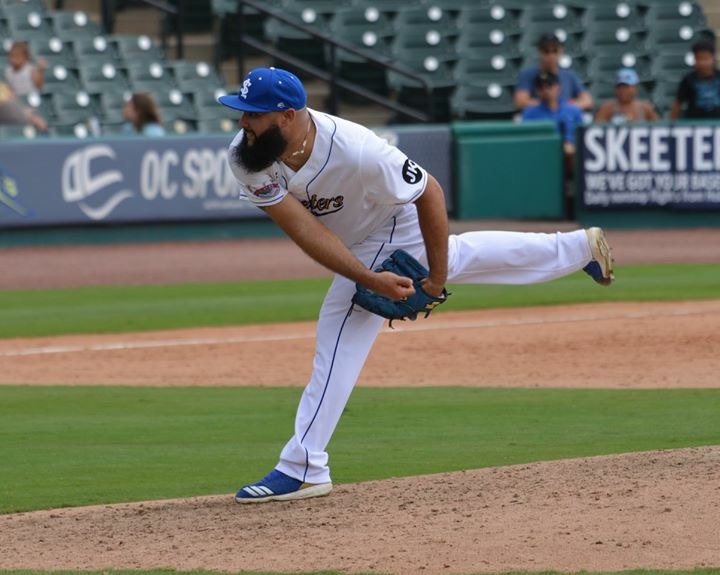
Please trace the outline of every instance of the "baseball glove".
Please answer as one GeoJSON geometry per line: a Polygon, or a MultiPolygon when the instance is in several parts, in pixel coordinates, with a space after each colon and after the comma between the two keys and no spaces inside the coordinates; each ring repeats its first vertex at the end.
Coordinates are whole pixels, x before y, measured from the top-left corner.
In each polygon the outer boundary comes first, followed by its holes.
{"type": "Polygon", "coordinates": [[[415,294],[401,300],[394,300],[376,293],[361,284],[356,283],[356,291],[352,299],[353,303],[373,313],[390,320],[390,324],[392,328],[392,321],[397,319],[404,320],[408,319],[414,321],[419,313],[424,313],[426,318],[439,305],[445,301],[450,294],[444,289],[440,297],[433,296],[425,292],[422,287],[422,281],[428,277],[428,271],[424,266],[408,253],[398,248],[374,272],[390,271],[400,276],[412,278],[415,294]]]}

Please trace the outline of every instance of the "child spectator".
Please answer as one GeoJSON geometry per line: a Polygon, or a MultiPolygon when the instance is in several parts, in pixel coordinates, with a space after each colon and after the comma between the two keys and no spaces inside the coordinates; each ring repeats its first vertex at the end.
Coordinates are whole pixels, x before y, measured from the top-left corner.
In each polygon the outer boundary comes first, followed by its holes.
{"type": "Polygon", "coordinates": [[[161,122],[160,114],[153,98],[149,93],[134,93],[127,101],[123,108],[123,116],[127,122],[123,128],[124,134],[139,134],[145,136],[162,136],[166,134],[161,122]]]}
{"type": "Polygon", "coordinates": [[[646,100],[636,99],[639,80],[637,73],[631,68],[621,68],[617,73],[617,77],[615,89],[615,98],[602,103],[594,118],[595,122],[610,122],[614,124],[622,124],[634,122],[655,121],[660,119],[652,104],[646,100]]]}
{"type": "Polygon", "coordinates": [[[714,43],[703,40],[694,44],[692,48],[694,56],[694,70],[684,76],[679,86],[675,100],[672,106],[670,115],[673,120],[681,117],[688,119],[720,118],[720,72],[716,68],[714,43]]]}
{"type": "Polygon", "coordinates": [[[24,96],[35,91],[40,91],[44,84],[44,74],[47,67],[47,63],[43,58],[39,58],[33,65],[29,49],[27,42],[14,42],[11,47],[8,53],[8,65],[5,71],[5,77],[6,81],[9,86],[17,96],[24,96]]]}

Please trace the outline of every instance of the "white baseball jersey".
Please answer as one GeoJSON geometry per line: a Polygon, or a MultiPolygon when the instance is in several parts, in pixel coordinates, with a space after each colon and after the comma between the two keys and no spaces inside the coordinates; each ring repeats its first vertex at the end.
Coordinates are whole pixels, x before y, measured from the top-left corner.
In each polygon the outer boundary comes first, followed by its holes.
{"type": "MultiPolygon", "coordinates": [[[[244,193],[251,202],[260,207],[270,206],[279,202],[289,193],[299,200],[349,247],[367,238],[400,211],[402,205],[412,202],[423,193],[428,179],[427,172],[396,148],[365,127],[330,115],[309,110],[317,129],[311,156],[297,173],[281,162],[276,162],[262,172],[250,173],[231,159],[230,166],[244,193]]],[[[240,130],[230,147],[238,145],[244,134],[240,130]]]]}

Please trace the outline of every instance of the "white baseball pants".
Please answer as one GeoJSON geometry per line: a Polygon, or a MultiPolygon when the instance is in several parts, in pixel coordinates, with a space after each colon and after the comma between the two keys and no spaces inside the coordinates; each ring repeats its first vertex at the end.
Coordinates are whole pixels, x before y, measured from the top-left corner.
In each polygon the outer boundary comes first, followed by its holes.
{"type": "MultiPolygon", "coordinates": [[[[342,276],[336,276],[323,302],[317,325],[316,348],[311,379],[304,391],[297,410],[294,435],[284,447],[276,468],[286,474],[309,483],[322,483],[331,481],[326,449],[377,335],[385,319],[351,305],[355,284],[342,276]]],[[[449,236],[449,283],[499,284],[530,284],[556,279],[582,269],[592,258],[585,230],[551,234],[492,231],[471,232],[449,236]]],[[[363,243],[352,247],[353,253],[369,267],[376,267],[396,249],[402,248],[426,263],[423,241],[413,207],[408,208],[363,243]]]]}

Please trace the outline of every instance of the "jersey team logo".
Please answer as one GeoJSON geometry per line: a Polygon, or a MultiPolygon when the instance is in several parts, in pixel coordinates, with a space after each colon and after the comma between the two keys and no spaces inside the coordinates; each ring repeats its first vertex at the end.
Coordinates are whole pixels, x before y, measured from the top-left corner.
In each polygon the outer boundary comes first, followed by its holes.
{"type": "Polygon", "coordinates": [[[409,159],[406,159],[402,169],[403,180],[409,184],[416,184],[422,180],[422,169],[416,163],[409,159]]]}
{"type": "Polygon", "coordinates": [[[255,189],[251,189],[252,193],[257,197],[262,198],[266,198],[271,196],[279,192],[280,188],[279,184],[275,183],[270,183],[262,187],[255,189]]]}

